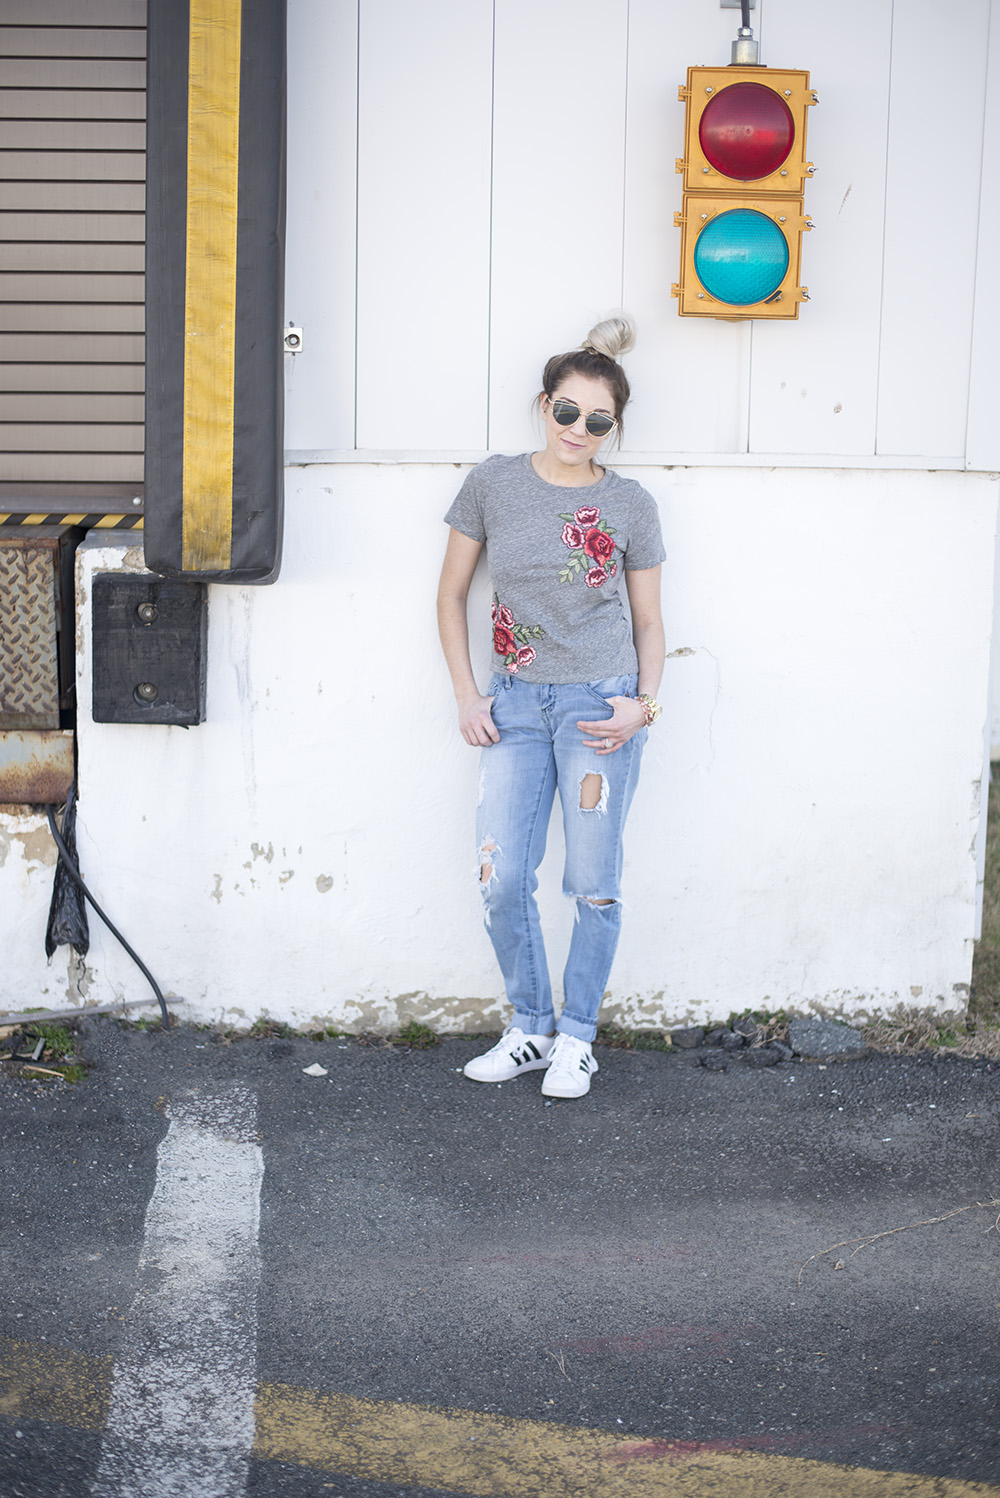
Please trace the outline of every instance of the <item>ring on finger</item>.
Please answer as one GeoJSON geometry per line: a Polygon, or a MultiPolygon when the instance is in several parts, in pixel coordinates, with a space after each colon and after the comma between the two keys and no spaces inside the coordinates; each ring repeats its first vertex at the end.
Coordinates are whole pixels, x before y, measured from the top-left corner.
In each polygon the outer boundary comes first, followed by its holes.
{"type": "Polygon", "coordinates": [[[610,749],[612,746],[612,739],[609,737],[605,737],[603,742],[606,749],[610,749]]]}

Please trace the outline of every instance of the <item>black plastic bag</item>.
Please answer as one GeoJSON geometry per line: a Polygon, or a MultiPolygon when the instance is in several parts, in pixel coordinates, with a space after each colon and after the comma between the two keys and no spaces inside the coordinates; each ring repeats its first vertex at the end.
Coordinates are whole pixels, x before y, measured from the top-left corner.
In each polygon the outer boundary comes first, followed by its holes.
{"type": "MultiPolygon", "coordinates": [[[[82,958],[89,950],[90,935],[84,894],[68,870],[60,854],[56,869],[45,940],[46,956],[51,958],[57,946],[69,943],[82,958]]],[[[75,831],[76,813],[76,786],[74,782],[68,795],[62,818],[61,836],[74,863],[78,863],[75,831]]]]}

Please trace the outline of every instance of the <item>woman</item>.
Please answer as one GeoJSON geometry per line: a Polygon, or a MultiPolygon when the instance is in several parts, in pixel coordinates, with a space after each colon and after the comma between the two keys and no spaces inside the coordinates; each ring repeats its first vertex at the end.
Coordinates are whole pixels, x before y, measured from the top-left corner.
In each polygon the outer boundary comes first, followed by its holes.
{"type": "Polygon", "coordinates": [[[457,699],[460,731],[468,745],[482,747],[478,832],[479,877],[486,922],[515,1015],[499,1043],[464,1067],[467,1078],[496,1083],[525,1072],[545,1068],[542,1093],[563,1098],[583,1096],[598,1068],[590,1046],[619,936],[622,835],[649,726],[661,713],[655,698],[665,657],[659,602],[660,568],[664,555],[655,501],[637,484],[599,465],[600,448],[613,431],[620,435],[629,386],[619,359],[634,344],[634,323],[622,314],[596,325],[580,348],[548,360],[538,398],[546,446],[530,455],[492,457],[470,472],[446,517],[450,532],[438,598],[439,631],[457,699]],[[566,849],[563,889],[576,903],[576,918],[564,978],[564,1006],[557,1025],[534,893],[555,789],[561,797],[566,849]],[[467,600],[471,579],[485,543],[492,582],[494,673],[484,695],[474,680],[468,647],[467,600]]]}

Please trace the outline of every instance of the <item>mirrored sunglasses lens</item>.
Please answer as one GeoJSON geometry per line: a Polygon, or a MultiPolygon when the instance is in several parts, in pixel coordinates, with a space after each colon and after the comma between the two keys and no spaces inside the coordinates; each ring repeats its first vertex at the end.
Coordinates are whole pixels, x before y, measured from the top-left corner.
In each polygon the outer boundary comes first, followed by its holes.
{"type": "Polygon", "coordinates": [[[559,424],[564,426],[573,425],[580,417],[580,407],[569,401],[560,398],[552,403],[552,412],[554,420],[559,424]]]}
{"type": "Polygon", "coordinates": [[[614,419],[604,415],[593,413],[586,418],[586,429],[591,436],[607,436],[615,426],[614,419]]]}

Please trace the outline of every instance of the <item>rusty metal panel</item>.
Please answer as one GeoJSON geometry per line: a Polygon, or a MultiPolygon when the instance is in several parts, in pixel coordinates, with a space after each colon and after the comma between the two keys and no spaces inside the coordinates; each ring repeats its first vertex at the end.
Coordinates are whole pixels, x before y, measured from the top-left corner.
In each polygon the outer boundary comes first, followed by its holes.
{"type": "Polygon", "coordinates": [[[74,777],[74,735],[71,729],[41,732],[0,731],[0,804],[61,804],[65,801],[74,777]]]}
{"type": "Polygon", "coordinates": [[[57,729],[60,724],[56,601],[58,537],[51,535],[28,536],[0,536],[0,729],[57,729]]]}

